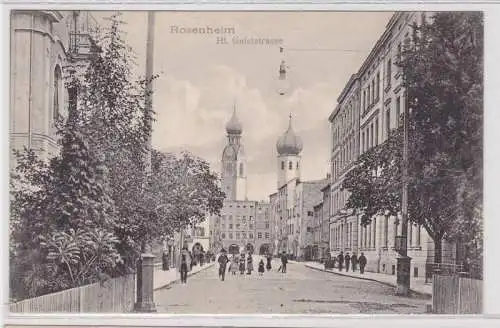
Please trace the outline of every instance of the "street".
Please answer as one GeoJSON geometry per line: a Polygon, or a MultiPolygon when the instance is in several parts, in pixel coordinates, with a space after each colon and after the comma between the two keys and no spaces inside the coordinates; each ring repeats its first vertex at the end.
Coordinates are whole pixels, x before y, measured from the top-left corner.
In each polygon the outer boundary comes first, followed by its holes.
{"type": "MultiPolygon", "coordinates": [[[[306,268],[301,264],[295,263],[289,263],[286,275],[276,272],[279,266],[279,260],[274,259],[272,272],[266,272],[260,277],[255,270],[251,276],[227,275],[225,281],[220,281],[218,277],[218,265],[203,271],[189,278],[186,285],[177,283],[155,292],[154,298],[159,312],[164,312],[180,314],[197,313],[217,313],[221,314],[238,313],[248,313],[318,314],[325,313],[348,314],[352,313],[389,314],[396,314],[425,313],[425,306],[431,301],[421,297],[402,298],[394,296],[394,288],[375,282],[345,277],[306,268]]],[[[258,263],[257,256],[254,263],[258,263]]]]}

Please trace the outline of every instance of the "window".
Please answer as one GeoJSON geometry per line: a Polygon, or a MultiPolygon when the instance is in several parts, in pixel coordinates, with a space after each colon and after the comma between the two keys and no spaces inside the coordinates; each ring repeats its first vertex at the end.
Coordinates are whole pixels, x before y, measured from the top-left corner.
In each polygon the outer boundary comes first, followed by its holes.
{"type": "Polygon", "coordinates": [[[402,45],[400,42],[397,47],[397,62],[400,63],[402,58],[402,45]]]}
{"type": "Polygon", "coordinates": [[[243,232],[242,234],[242,238],[245,239],[246,239],[247,235],[246,232],[243,232]]]}
{"type": "Polygon", "coordinates": [[[243,163],[240,163],[240,169],[239,167],[240,172],[240,176],[243,176],[244,174],[244,169],[243,171],[244,166],[243,163]]]}
{"type": "Polygon", "coordinates": [[[236,232],[236,239],[240,239],[240,232],[236,232]]]}
{"type": "Polygon", "coordinates": [[[312,216],[315,214],[311,211],[308,211],[307,214],[308,216],[312,216]]]}
{"type": "Polygon", "coordinates": [[[368,85],[367,92],[367,105],[370,106],[371,104],[371,90],[370,85],[368,85]]]}
{"type": "Polygon", "coordinates": [[[391,69],[392,71],[392,62],[390,58],[387,63],[386,76],[386,87],[390,87],[391,83],[392,75],[391,69]]]}
{"type": "Polygon", "coordinates": [[[253,217],[251,216],[249,216],[249,220],[252,221],[253,219],[253,217]]]}
{"type": "Polygon", "coordinates": [[[253,239],[254,238],[253,233],[249,233],[249,239],[253,239]]]}
{"type": "Polygon", "coordinates": [[[60,111],[60,102],[62,83],[62,74],[59,65],[56,65],[55,69],[54,70],[54,84],[53,89],[54,87],[53,94],[53,117],[54,121],[59,119],[60,111]]]}
{"type": "Polygon", "coordinates": [[[267,231],[265,234],[265,238],[268,239],[270,238],[270,235],[267,231]]]}
{"type": "Polygon", "coordinates": [[[233,224],[229,224],[229,229],[233,229],[233,224]]]}
{"type": "Polygon", "coordinates": [[[266,229],[268,229],[270,225],[269,222],[266,222],[265,225],[266,229]]]}
{"type": "Polygon", "coordinates": [[[233,239],[233,233],[231,232],[229,232],[229,239],[233,239]]]}
{"type": "Polygon", "coordinates": [[[376,76],[376,96],[377,100],[379,98],[380,90],[380,73],[378,72],[376,76]]]}
{"type": "Polygon", "coordinates": [[[222,233],[221,238],[224,239],[225,239],[226,236],[225,233],[222,233]]]}
{"type": "Polygon", "coordinates": [[[363,110],[367,109],[366,108],[366,92],[364,89],[363,94],[363,110]]]}
{"type": "Polygon", "coordinates": [[[253,229],[253,224],[249,224],[249,229],[253,229]]]}
{"type": "Polygon", "coordinates": [[[229,220],[232,221],[233,220],[233,216],[231,215],[229,215],[229,220]]]}
{"type": "Polygon", "coordinates": [[[397,126],[399,126],[401,121],[401,101],[400,97],[397,97],[396,102],[396,114],[397,126]]]}
{"type": "Polygon", "coordinates": [[[379,140],[378,139],[378,135],[379,127],[378,118],[376,118],[375,123],[375,145],[378,145],[379,140]]]}
{"type": "Polygon", "coordinates": [[[365,134],[366,133],[362,132],[362,136],[361,141],[362,143],[361,150],[362,154],[365,150],[365,134]]]}
{"type": "Polygon", "coordinates": [[[370,146],[373,147],[374,145],[374,126],[372,122],[370,129],[371,133],[370,131],[370,146]]]}
{"type": "Polygon", "coordinates": [[[260,232],[258,232],[257,237],[258,235],[258,239],[262,239],[262,233],[260,232]]]}
{"type": "Polygon", "coordinates": [[[296,167],[297,171],[299,168],[299,163],[297,160],[296,167]]]}
{"type": "Polygon", "coordinates": [[[292,170],[293,169],[293,165],[292,161],[289,161],[289,170],[292,170]]]}
{"type": "Polygon", "coordinates": [[[223,222],[221,226],[222,226],[222,229],[225,229],[225,224],[223,222]]]}
{"type": "Polygon", "coordinates": [[[284,170],[285,166],[284,161],[281,161],[281,169],[284,170]]]}
{"type": "Polygon", "coordinates": [[[391,128],[390,123],[391,116],[390,118],[390,108],[387,108],[386,113],[386,133],[388,138],[390,131],[391,128]]]}
{"type": "Polygon", "coordinates": [[[240,223],[236,223],[236,228],[240,228],[240,223]]]}
{"type": "Polygon", "coordinates": [[[375,80],[372,80],[372,103],[375,103],[377,95],[375,95],[375,80]]]}

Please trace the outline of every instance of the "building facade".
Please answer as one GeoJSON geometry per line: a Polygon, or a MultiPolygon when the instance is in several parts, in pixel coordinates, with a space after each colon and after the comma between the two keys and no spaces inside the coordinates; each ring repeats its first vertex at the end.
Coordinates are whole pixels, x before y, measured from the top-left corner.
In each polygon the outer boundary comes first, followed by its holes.
{"type": "Polygon", "coordinates": [[[254,253],[266,253],[273,250],[271,234],[272,228],[270,217],[269,203],[249,200],[247,198],[247,165],[242,138],[242,125],[238,119],[235,107],[232,116],[226,126],[227,138],[227,143],[223,151],[221,161],[221,186],[226,195],[220,215],[210,217],[209,234],[209,248],[216,253],[223,248],[232,253],[237,252],[250,251],[254,253]]]}
{"type": "MultiPolygon", "coordinates": [[[[63,120],[67,117],[70,100],[76,101],[76,93],[70,92],[65,85],[65,77],[73,71],[81,69],[87,61],[91,53],[96,50],[92,34],[97,25],[90,13],[85,11],[27,10],[15,10],[11,12],[10,45],[10,139],[11,149],[21,149],[25,146],[36,151],[42,159],[47,159],[57,154],[59,150],[55,124],[57,120],[63,120]]],[[[11,155],[11,167],[14,163],[14,159],[11,155]]]]}
{"type": "Polygon", "coordinates": [[[276,145],[277,153],[277,192],[270,195],[270,213],[275,232],[274,236],[275,254],[284,252],[295,258],[301,259],[311,256],[313,244],[314,207],[322,198],[321,189],[325,183],[325,179],[314,181],[301,181],[301,153],[303,146],[301,139],[293,130],[291,116],[290,116],[288,128],[278,140],[276,145]]]}
{"type": "MultiPolygon", "coordinates": [[[[402,235],[401,216],[393,217],[381,215],[373,217],[371,223],[366,226],[362,226],[357,216],[350,209],[344,208],[349,194],[337,191],[343,178],[359,155],[378,145],[386,140],[391,130],[401,124],[401,116],[404,112],[405,96],[402,80],[402,70],[397,64],[401,57],[404,41],[411,36],[411,24],[420,22],[421,13],[413,12],[397,12],[389,21],[384,32],[377,42],[357,73],[351,79],[338,99],[338,105],[330,117],[334,144],[332,148],[332,172],[333,184],[332,191],[333,201],[330,227],[331,231],[330,246],[334,252],[347,251],[359,253],[363,252],[367,258],[367,271],[377,272],[396,275],[396,261],[398,254],[396,250],[396,237],[402,235]],[[351,105],[351,99],[357,99],[353,116],[354,122],[345,121],[344,113],[348,113],[351,105]],[[347,149],[343,140],[347,140],[347,149]]],[[[420,277],[430,274],[427,264],[433,262],[433,242],[423,227],[409,223],[407,235],[408,256],[412,258],[411,276],[420,277]]],[[[453,261],[453,246],[443,243],[443,261],[453,261]]]]}

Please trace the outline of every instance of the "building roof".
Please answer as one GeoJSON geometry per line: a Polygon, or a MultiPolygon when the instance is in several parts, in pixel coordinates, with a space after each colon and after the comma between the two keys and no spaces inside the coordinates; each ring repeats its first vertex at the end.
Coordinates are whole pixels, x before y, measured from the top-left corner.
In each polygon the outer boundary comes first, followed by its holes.
{"type": "Polygon", "coordinates": [[[303,147],[302,141],[300,137],[293,132],[292,123],[292,119],[290,115],[288,128],[282,136],[278,139],[276,145],[277,151],[279,155],[298,155],[302,151],[303,147]]]}
{"type": "Polygon", "coordinates": [[[233,113],[231,118],[226,125],[226,130],[228,134],[237,135],[241,134],[242,132],[242,125],[238,119],[236,113],[236,106],[234,105],[233,109],[233,113]]]}

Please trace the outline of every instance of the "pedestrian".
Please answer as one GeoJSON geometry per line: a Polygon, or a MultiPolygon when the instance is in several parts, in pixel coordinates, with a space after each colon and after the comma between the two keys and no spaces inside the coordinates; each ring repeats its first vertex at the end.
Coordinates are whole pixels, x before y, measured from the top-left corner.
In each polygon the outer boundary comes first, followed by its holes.
{"type": "Polygon", "coordinates": [[[351,258],[348,252],[346,252],[346,254],[344,258],[345,265],[346,271],[347,273],[349,270],[351,258]]]}
{"type": "Polygon", "coordinates": [[[264,261],[261,259],[259,263],[258,270],[260,276],[262,276],[265,270],[264,265],[264,261]]]}
{"type": "Polygon", "coordinates": [[[203,250],[200,255],[200,259],[199,263],[200,261],[200,266],[203,266],[204,265],[205,255],[203,250]]]}
{"type": "Polygon", "coordinates": [[[282,269],[281,273],[286,273],[287,269],[287,263],[288,261],[287,256],[285,252],[284,251],[281,257],[281,263],[282,263],[280,268],[282,269]]]}
{"type": "Polygon", "coordinates": [[[233,274],[231,275],[236,275],[236,273],[238,270],[238,261],[234,254],[231,259],[231,261],[229,267],[229,271],[233,274]]]}
{"type": "Polygon", "coordinates": [[[167,250],[164,250],[162,256],[162,267],[163,271],[168,271],[169,269],[169,254],[167,250]]]}
{"type": "Polygon", "coordinates": [[[227,264],[229,261],[228,257],[227,257],[225,249],[224,248],[221,250],[221,254],[220,254],[218,259],[219,267],[219,277],[220,277],[223,282],[225,278],[225,276],[227,264]]]}
{"type": "Polygon", "coordinates": [[[353,253],[352,257],[351,255],[352,271],[355,272],[357,268],[357,261],[358,261],[356,253],[353,253]]]}
{"type": "Polygon", "coordinates": [[[240,256],[239,263],[239,267],[240,275],[243,275],[245,271],[245,255],[243,252],[240,256]]]}
{"type": "Polygon", "coordinates": [[[253,270],[253,259],[251,254],[249,253],[247,257],[247,275],[250,275],[253,270]]]}
{"type": "Polygon", "coordinates": [[[272,258],[271,254],[268,254],[267,257],[267,262],[266,267],[267,271],[270,271],[272,268],[271,264],[272,258]]]}
{"type": "Polygon", "coordinates": [[[344,259],[343,251],[341,251],[337,258],[337,259],[339,263],[338,262],[338,267],[339,271],[342,271],[343,267],[344,259]]]}
{"type": "Polygon", "coordinates": [[[364,274],[364,270],[367,263],[367,261],[366,257],[365,257],[363,252],[361,252],[361,254],[358,260],[360,268],[360,273],[363,274],[364,274]]]}
{"type": "Polygon", "coordinates": [[[181,283],[187,284],[187,274],[191,267],[192,263],[192,258],[190,253],[187,248],[188,247],[184,247],[181,251],[179,257],[179,262],[178,260],[179,265],[179,269],[181,278],[181,283]]]}

